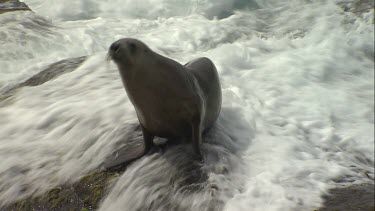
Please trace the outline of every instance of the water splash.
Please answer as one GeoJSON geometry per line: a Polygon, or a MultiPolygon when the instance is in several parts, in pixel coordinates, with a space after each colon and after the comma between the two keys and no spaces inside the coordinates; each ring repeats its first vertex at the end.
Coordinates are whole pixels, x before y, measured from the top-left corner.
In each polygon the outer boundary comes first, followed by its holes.
{"type": "MultiPolygon", "coordinates": [[[[172,1],[158,1],[158,7],[151,11],[147,5],[127,8],[138,13],[125,12],[116,3],[77,1],[66,3],[55,1],[29,1],[31,8],[44,18],[29,12],[2,14],[0,20],[1,45],[6,47],[0,49],[0,86],[18,85],[58,60],[88,55],[88,59],[76,70],[62,75],[38,86],[18,88],[11,97],[0,103],[0,203],[7,203],[62,183],[73,182],[91,170],[99,167],[124,144],[124,140],[133,134],[137,119],[133,108],[126,95],[114,65],[105,61],[106,50],[113,41],[123,37],[135,37],[142,40],[158,52],[184,63],[199,56],[207,56],[213,60],[219,71],[224,96],[223,107],[230,111],[222,113],[219,130],[206,138],[206,164],[197,163],[189,153],[188,146],[175,146],[163,154],[159,153],[145,157],[131,165],[109,192],[102,205],[102,210],[133,204],[140,207],[145,205],[158,209],[174,206],[209,209],[214,205],[225,210],[302,210],[319,207],[322,195],[332,183],[358,182],[369,181],[360,173],[365,171],[370,177],[374,175],[374,58],[374,32],[371,11],[361,16],[344,12],[332,2],[271,1],[255,1],[261,9],[249,10],[239,1],[200,1],[201,5],[184,5],[184,1],[174,5],[172,1]],[[220,19],[210,19],[223,11],[230,11],[231,16],[220,19]],[[244,145],[229,144],[234,138],[244,141],[244,145]],[[130,190],[141,190],[131,199],[130,190]],[[159,170],[171,171],[163,178],[159,170]],[[197,173],[183,178],[190,169],[197,173]],[[175,196],[180,204],[169,203],[175,196]],[[148,186],[154,180],[158,181],[156,187],[148,186]],[[233,154],[239,145],[244,150],[233,154]],[[200,188],[190,191],[189,184],[200,188]],[[163,198],[162,192],[172,190],[163,198]],[[148,202],[141,206],[142,199],[148,202]],[[183,10],[182,16],[175,15],[183,10]],[[71,12],[67,7],[73,5],[71,12]],[[153,196],[157,203],[152,203],[153,196]]],[[[131,3],[122,0],[124,5],[131,3]]]]}

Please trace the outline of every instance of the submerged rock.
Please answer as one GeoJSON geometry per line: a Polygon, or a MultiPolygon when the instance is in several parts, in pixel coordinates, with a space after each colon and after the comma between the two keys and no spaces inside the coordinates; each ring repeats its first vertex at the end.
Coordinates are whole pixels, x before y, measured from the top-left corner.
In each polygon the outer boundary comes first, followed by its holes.
{"type": "Polygon", "coordinates": [[[0,14],[7,12],[14,11],[31,11],[31,9],[23,2],[18,1],[20,0],[0,0],[0,14]]]}
{"type": "Polygon", "coordinates": [[[86,57],[87,56],[82,56],[84,57],[81,57],[66,59],[59,61],[50,65],[46,68],[37,74],[27,80],[19,85],[20,87],[25,86],[37,86],[42,84],[56,77],[66,73],[71,72],[76,69],[85,61],[86,57]]]}
{"type": "Polygon", "coordinates": [[[48,66],[43,70],[25,81],[15,86],[2,91],[3,93],[0,92],[0,102],[1,102],[8,98],[12,96],[17,89],[22,87],[29,86],[37,86],[42,84],[53,79],[63,74],[71,72],[75,70],[85,61],[87,57],[83,56],[84,57],[81,57],[66,59],[59,61],[48,66]]]}
{"type": "Polygon", "coordinates": [[[324,201],[323,207],[318,210],[321,211],[344,210],[370,211],[375,211],[374,200],[374,184],[364,183],[366,184],[354,184],[354,185],[338,187],[330,190],[328,195],[324,196],[325,203],[324,201]]]}

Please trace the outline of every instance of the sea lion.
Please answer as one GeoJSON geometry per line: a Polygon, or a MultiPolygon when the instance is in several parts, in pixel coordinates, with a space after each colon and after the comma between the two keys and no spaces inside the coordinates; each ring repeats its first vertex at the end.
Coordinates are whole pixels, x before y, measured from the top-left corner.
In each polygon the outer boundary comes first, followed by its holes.
{"type": "Polygon", "coordinates": [[[128,96],[135,108],[142,130],[145,146],[144,152],[147,153],[153,145],[153,140],[155,136],[166,138],[172,138],[187,137],[191,140],[194,151],[201,156],[200,147],[203,132],[212,126],[217,119],[221,109],[222,99],[221,87],[216,67],[210,59],[204,57],[193,60],[183,65],[169,58],[163,56],[153,51],[145,44],[137,39],[129,38],[124,38],[115,42],[110,46],[108,56],[116,63],[124,86],[128,96]]]}

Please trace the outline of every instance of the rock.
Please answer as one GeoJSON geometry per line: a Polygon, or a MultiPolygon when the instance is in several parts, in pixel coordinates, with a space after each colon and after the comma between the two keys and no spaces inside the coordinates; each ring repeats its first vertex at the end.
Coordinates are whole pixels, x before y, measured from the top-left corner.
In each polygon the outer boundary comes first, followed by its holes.
{"type": "Polygon", "coordinates": [[[359,16],[360,16],[365,13],[368,13],[370,10],[374,10],[374,0],[349,0],[351,1],[345,0],[347,1],[343,1],[336,3],[346,12],[351,12],[359,16]]]}
{"type": "MultiPolygon", "coordinates": [[[[127,130],[132,131],[128,133],[124,136],[124,140],[118,143],[115,148],[116,150],[108,157],[104,161],[101,166],[106,169],[110,169],[118,166],[119,165],[123,166],[135,160],[143,155],[144,149],[144,144],[143,137],[139,123],[138,122],[133,124],[129,124],[127,130]]],[[[160,139],[156,137],[155,141],[160,139]]]]}
{"type": "Polygon", "coordinates": [[[46,68],[37,74],[20,84],[20,87],[25,86],[37,86],[42,84],[56,77],[66,73],[71,72],[76,69],[85,61],[86,57],[87,56],[83,56],[83,57],[72,58],[59,61],[50,65],[46,68]]]}
{"type": "Polygon", "coordinates": [[[10,211],[49,210],[64,210],[85,211],[97,209],[101,200],[110,186],[117,178],[120,172],[103,170],[95,170],[83,178],[77,183],[70,185],[54,187],[43,195],[28,198],[17,202],[7,207],[0,210],[10,211]]]}
{"type": "Polygon", "coordinates": [[[0,14],[7,12],[14,11],[31,11],[31,9],[23,2],[18,1],[20,0],[0,0],[0,14]]]}
{"type": "Polygon", "coordinates": [[[112,182],[116,181],[117,177],[119,177],[119,172],[113,171],[101,170],[97,170],[84,177],[77,183],[74,186],[75,192],[83,202],[85,206],[90,209],[94,209],[98,208],[99,203],[104,196],[108,188],[112,182]]]}
{"type": "Polygon", "coordinates": [[[15,86],[2,90],[0,90],[0,103],[5,103],[1,101],[3,101],[12,96],[17,89],[22,87],[29,86],[37,86],[42,84],[46,82],[63,74],[71,72],[78,68],[86,59],[88,57],[84,56],[82,57],[81,57],[66,59],[59,61],[48,66],[43,70],[25,81],[15,86]]]}
{"type": "Polygon", "coordinates": [[[321,209],[317,209],[320,211],[346,210],[367,211],[375,211],[374,204],[374,184],[368,183],[363,184],[356,184],[343,186],[332,189],[329,191],[329,195],[324,196],[325,201],[321,209]]]}
{"type": "Polygon", "coordinates": [[[33,198],[22,200],[7,208],[5,210],[43,210],[76,210],[84,207],[84,204],[80,198],[75,193],[73,188],[69,187],[55,187],[45,194],[41,196],[33,198]]]}

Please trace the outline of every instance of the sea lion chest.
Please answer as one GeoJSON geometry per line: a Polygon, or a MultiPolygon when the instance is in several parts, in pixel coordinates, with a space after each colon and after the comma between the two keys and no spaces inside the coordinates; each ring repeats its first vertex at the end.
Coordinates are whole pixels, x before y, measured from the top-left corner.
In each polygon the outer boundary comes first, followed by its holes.
{"type": "Polygon", "coordinates": [[[182,65],[178,65],[165,63],[159,63],[154,65],[147,65],[152,68],[141,68],[134,70],[135,74],[126,78],[124,82],[127,93],[136,110],[138,118],[141,124],[151,132],[160,137],[176,137],[188,135],[191,131],[191,120],[192,116],[200,114],[200,106],[198,102],[201,102],[197,93],[192,77],[182,65]]]}

